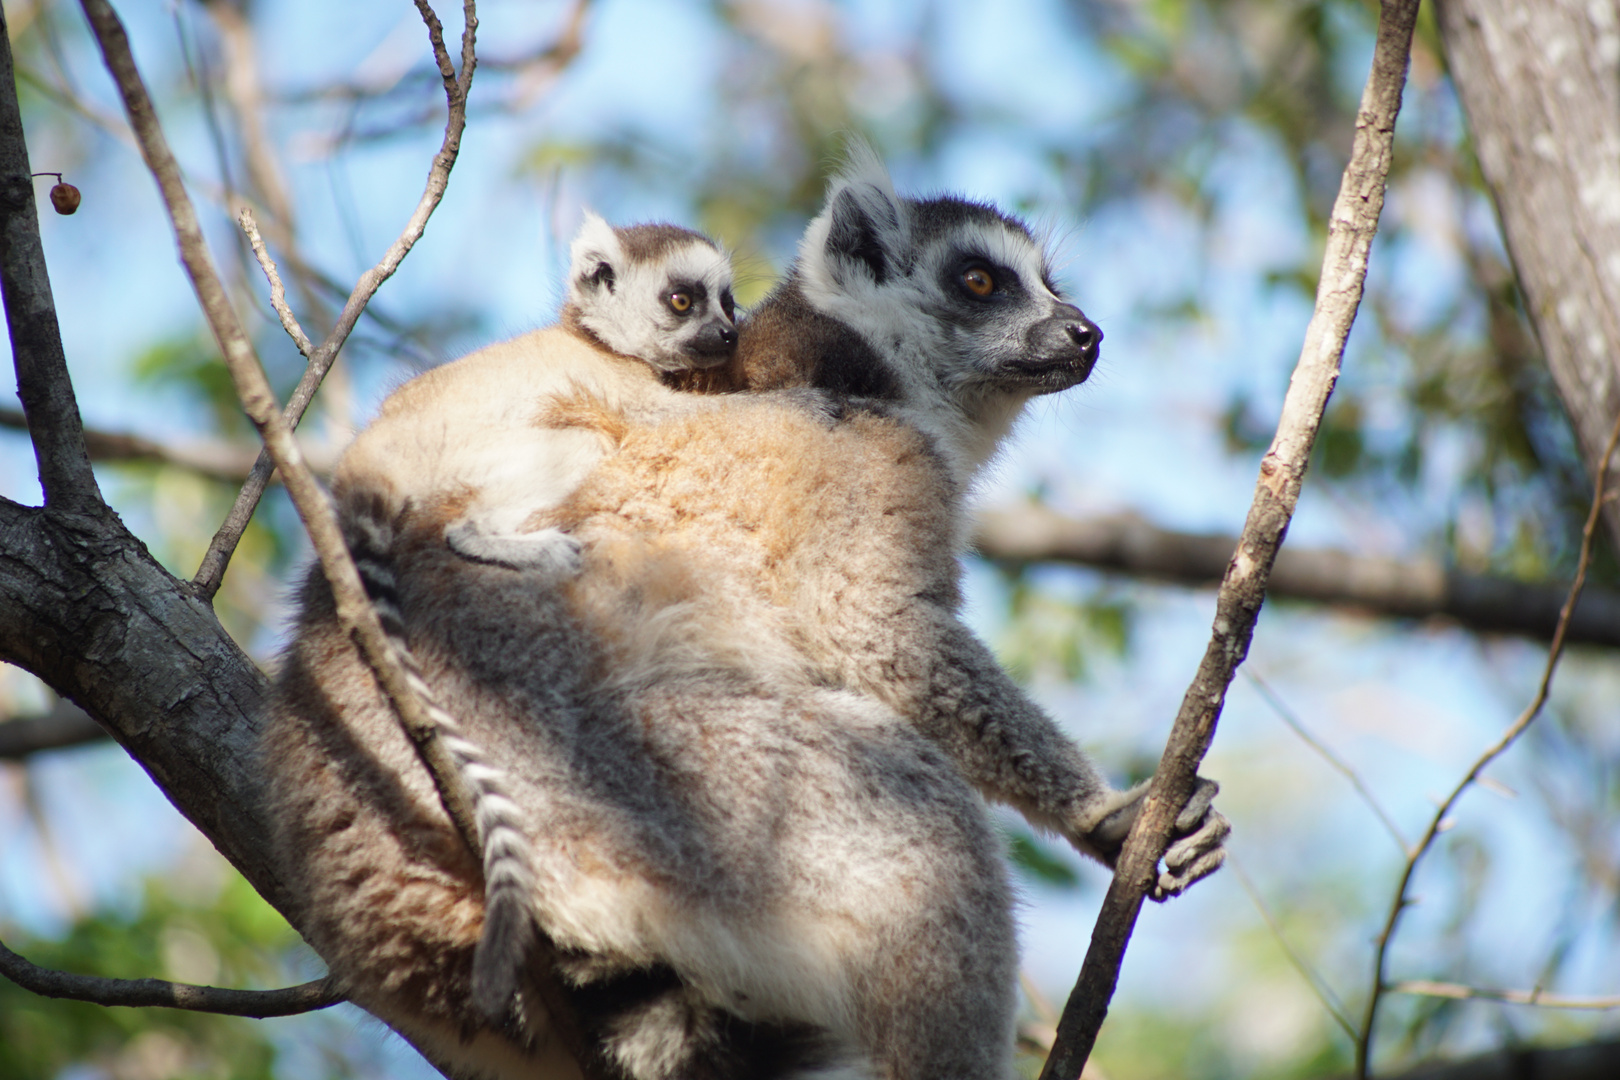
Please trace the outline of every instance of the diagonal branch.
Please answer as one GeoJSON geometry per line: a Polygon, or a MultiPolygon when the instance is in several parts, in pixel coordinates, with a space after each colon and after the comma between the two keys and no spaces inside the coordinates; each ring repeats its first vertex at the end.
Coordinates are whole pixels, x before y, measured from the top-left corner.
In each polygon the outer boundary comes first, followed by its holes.
{"type": "MultiPolygon", "coordinates": [[[[415,0],[426,25],[448,104],[448,116],[441,146],[432,161],[424,191],[404,229],[377,264],[361,275],[345,304],[332,331],[314,352],[283,413],[289,427],[297,424],[371,298],[396,269],[423,234],[428,221],[444,195],[451,170],[457,158],[466,118],[466,101],[476,63],[474,44],[477,24],[475,0],[464,0],[465,25],[461,43],[461,70],[458,77],[443,38],[442,26],[426,0],[415,0]]],[[[276,467],[267,452],[260,456],[229,514],[210,544],[192,585],[206,599],[216,593],[229,561],[276,467]]]]}
{"type": "Polygon", "coordinates": [[[327,978],[268,992],[191,985],[152,978],[129,980],[60,972],[35,965],[0,943],[0,975],[40,996],[81,1001],[107,1006],[142,1007],[165,1007],[193,1011],[256,1018],[289,1016],[327,1008],[346,999],[327,978]]]}
{"type": "MultiPolygon", "coordinates": [[[[92,511],[104,507],[84,443],[82,423],[68,371],[41,242],[33,183],[16,93],[12,91],[0,100],[0,281],[18,381],[18,392],[27,416],[46,505],[80,511],[92,511]]],[[[15,87],[15,73],[4,13],[0,11],[0,79],[9,89],[15,87]]]]}
{"type": "Polygon", "coordinates": [[[1417,866],[1442,831],[1453,806],[1490,763],[1503,753],[1531,724],[1544,706],[1565,642],[1565,626],[1582,590],[1598,525],[1611,500],[1607,490],[1611,461],[1620,445],[1620,415],[1617,415],[1601,455],[1591,508],[1584,527],[1577,571],[1545,664],[1543,673],[1532,701],[1499,739],[1484,751],[1445,800],[1439,804],[1425,832],[1409,854],[1384,925],[1377,940],[1372,984],[1356,1047],[1356,1078],[1365,1080],[1369,1074],[1371,1050],[1378,1010],[1384,993],[1389,988],[1384,982],[1388,950],[1402,914],[1409,903],[1408,890],[1417,866]]]}
{"type": "MultiPolygon", "coordinates": [[[[414,689],[368,598],[340,530],[333,507],[311,473],[213,265],[194,210],[134,60],[122,24],[106,0],[80,0],[119,90],[148,166],[158,183],[181,249],[182,259],[244,406],[299,513],[333,593],[337,618],[391,701],[404,731],[413,742],[455,828],[476,858],[482,852],[469,791],[424,704],[414,689]]],[[[549,965],[536,964],[530,976],[551,1017],[550,1030],[558,1035],[583,1070],[594,1072],[595,1059],[586,1049],[569,1002],[549,965]]],[[[447,57],[443,55],[440,25],[425,0],[417,1],[436,39],[447,86],[456,83],[447,57]]],[[[465,0],[468,30],[463,40],[464,75],[471,76],[475,0],[465,0]]]]}
{"type": "Polygon", "coordinates": [[[1350,159],[1332,212],[1316,304],[1271,447],[1262,460],[1254,500],[1219,593],[1211,642],[1179,711],[1160,765],[1122,852],[1076,986],[1065,1007],[1054,1048],[1043,1069],[1042,1080],[1072,1080],[1079,1076],[1105,1017],[1129,938],[1144,898],[1157,879],[1159,861],[1168,844],[1173,822],[1192,794],[1197,767],[1212,740],[1222,704],[1236,668],[1247,653],[1274,560],[1294,510],[1320,423],[1342,362],[1343,348],[1361,298],[1370,246],[1377,229],[1393,148],[1394,128],[1405,80],[1419,0],[1385,0],[1380,13],[1371,71],[1361,100],[1350,159]]]}
{"type": "Polygon", "coordinates": [[[247,412],[264,439],[268,451],[283,476],[337,598],[339,617],[395,704],[404,724],[422,750],[451,814],[475,852],[478,846],[465,791],[459,791],[449,760],[434,762],[434,726],[408,684],[366,596],[330,505],[307,466],[211,260],[196,214],[129,48],[123,26],[107,0],[81,0],[125,105],[148,167],[157,180],[179,243],[182,260],[247,412]]]}

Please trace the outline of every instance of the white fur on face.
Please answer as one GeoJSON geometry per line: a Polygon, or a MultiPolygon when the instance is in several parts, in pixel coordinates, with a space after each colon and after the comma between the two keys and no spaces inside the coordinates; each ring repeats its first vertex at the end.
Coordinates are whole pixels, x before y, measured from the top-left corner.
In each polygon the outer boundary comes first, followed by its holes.
{"type": "Polygon", "coordinates": [[[577,310],[579,323],[612,351],[642,360],[665,372],[705,366],[691,349],[698,332],[718,319],[731,326],[720,300],[732,291],[733,277],[728,255],[695,232],[690,242],[669,249],[656,260],[633,260],[625,251],[613,227],[590,212],[571,246],[570,284],[567,302],[577,310]],[[686,313],[676,313],[666,301],[674,290],[699,285],[703,297],[686,313]],[[593,279],[604,263],[611,269],[611,284],[593,279]]]}

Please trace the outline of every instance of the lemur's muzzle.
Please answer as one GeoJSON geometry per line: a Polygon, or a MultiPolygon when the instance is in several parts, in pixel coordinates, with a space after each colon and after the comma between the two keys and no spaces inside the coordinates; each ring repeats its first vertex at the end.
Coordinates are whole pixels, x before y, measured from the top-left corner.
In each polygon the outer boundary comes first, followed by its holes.
{"type": "Polygon", "coordinates": [[[713,318],[700,327],[690,340],[688,349],[694,358],[698,367],[711,367],[726,361],[733,355],[738,339],[737,331],[732,323],[722,318],[713,318]]]}
{"type": "Polygon", "coordinates": [[[1026,336],[1026,359],[1018,366],[1027,371],[1065,370],[1075,376],[1074,382],[1081,381],[1088,376],[1099,356],[1103,332],[1074,305],[1057,305],[1052,315],[1033,324],[1026,336]]]}

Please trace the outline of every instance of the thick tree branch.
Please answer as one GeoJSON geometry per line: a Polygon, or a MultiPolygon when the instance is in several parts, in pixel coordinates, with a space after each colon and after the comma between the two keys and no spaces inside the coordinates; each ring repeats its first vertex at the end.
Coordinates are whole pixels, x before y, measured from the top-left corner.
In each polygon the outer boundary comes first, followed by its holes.
{"type": "Polygon", "coordinates": [[[1600,452],[1595,490],[1583,533],[1577,572],[1564,608],[1559,630],[1555,633],[1538,687],[1531,702],[1501,737],[1481,754],[1448,797],[1438,805],[1425,832],[1408,856],[1383,927],[1377,940],[1372,981],[1365,1013],[1356,1044],[1356,1075],[1359,1080],[1368,1078],[1378,1010],[1387,987],[1385,977],[1388,951],[1403,912],[1409,904],[1408,892],[1415,869],[1442,831],[1453,806],[1489,765],[1516,741],[1542,711],[1565,643],[1564,626],[1579,597],[1589,564],[1596,530],[1606,504],[1613,500],[1608,490],[1609,462],[1620,447],[1620,414],[1617,415],[1600,452]]]}
{"type": "Polygon", "coordinates": [[[1061,1018],[1056,1044],[1043,1069],[1042,1080],[1073,1080],[1079,1076],[1107,1011],[1128,940],[1145,895],[1154,884],[1175,818],[1191,795],[1198,765],[1211,742],[1228,686],[1249,645],[1275,558],[1294,510],[1320,422],[1339,371],[1344,346],[1362,294],[1370,245],[1377,230],[1393,148],[1393,133],[1405,80],[1419,0],[1385,0],[1380,14],[1372,66],[1358,113],[1356,137],[1331,217],[1316,305],[1272,445],[1262,460],[1255,497],[1220,590],[1211,642],[1178,714],[1159,767],[1119,859],[1079,979],[1061,1018]]]}
{"type": "MultiPolygon", "coordinates": [[[[1468,120],[1483,177],[1492,192],[1524,302],[1591,475],[1596,475],[1609,420],[1620,411],[1620,222],[1620,107],[1620,71],[1611,52],[1620,12],[1614,0],[1436,0],[1436,14],[1450,72],[1468,120]]],[[[1620,552],[1620,504],[1604,509],[1610,540],[1620,552]]]]}
{"type": "MultiPolygon", "coordinates": [[[[460,73],[458,77],[444,43],[441,24],[425,0],[416,0],[427,28],[448,103],[448,114],[443,140],[430,168],[425,189],[405,228],[376,265],[362,274],[348,298],[331,333],[310,356],[308,364],[284,411],[288,426],[295,428],[372,296],[394,272],[424,232],[447,187],[449,175],[457,157],[466,117],[466,101],[476,64],[474,44],[477,24],[475,0],[465,0],[460,73]]],[[[211,597],[217,590],[230,558],[270,480],[274,465],[268,454],[261,454],[227,518],[213,539],[193,582],[201,595],[211,597]]]]}
{"type": "Polygon", "coordinates": [[[0,721],[0,760],[19,760],[39,752],[76,746],[105,739],[108,735],[107,731],[83,710],[69,701],[59,700],[47,713],[18,717],[0,721]]]}
{"type": "MultiPolygon", "coordinates": [[[[1279,553],[1266,591],[1270,597],[1345,607],[1381,617],[1453,620],[1469,631],[1518,635],[1550,641],[1568,588],[1462,573],[1433,560],[1401,560],[1335,550],[1286,547],[1279,553]]],[[[974,543],[982,557],[1010,564],[1057,562],[1075,564],[1168,583],[1198,586],[1219,584],[1237,542],[1236,537],[1165,530],[1133,514],[1072,518],[1035,504],[981,511],[974,543]]],[[[158,442],[141,436],[85,427],[85,444],[92,462],[148,463],[184,468],[215,480],[240,484],[247,478],[261,450],[247,443],[215,439],[158,442]]],[[[1620,646],[1620,593],[1588,587],[1583,591],[1565,635],[1568,643],[1620,646]]],[[[301,443],[307,463],[318,476],[326,476],[336,463],[332,448],[301,443]]],[[[27,430],[26,418],[19,410],[0,408],[0,426],[27,430]]]]}
{"type": "Polygon", "coordinates": [[[68,973],[38,967],[0,943],[0,974],[30,992],[46,997],[83,1001],[106,1006],[141,1007],[165,1007],[193,1011],[256,1018],[281,1017],[325,1009],[346,999],[325,979],[277,990],[255,991],[199,986],[150,978],[127,980],[68,973]]]}
{"type": "MultiPolygon", "coordinates": [[[[1266,590],[1269,596],[1360,608],[1381,616],[1453,619],[1470,630],[1519,634],[1550,641],[1568,589],[1462,573],[1430,560],[1397,560],[1333,550],[1285,547],[1277,555],[1266,590]]],[[[1221,581],[1238,540],[1229,536],[1169,532],[1132,515],[1072,519],[1038,505],[994,509],[981,514],[975,544],[984,557],[1011,562],[1068,562],[1183,584],[1213,584],[1221,581]]],[[[1620,594],[1587,589],[1574,614],[1566,637],[1570,641],[1620,646],[1620,594]]]]}
{"type": "Polygon", "coordinates": [[[40,237],[34,187],[17,97],[14,66],[4,14],[0,12],[0,103],[0,285],[18,380],[18,392],[28,419],[46,506],[76,512],[93,512],[104,507],[85,448],[80,415],[68,372],[40,237]]]}

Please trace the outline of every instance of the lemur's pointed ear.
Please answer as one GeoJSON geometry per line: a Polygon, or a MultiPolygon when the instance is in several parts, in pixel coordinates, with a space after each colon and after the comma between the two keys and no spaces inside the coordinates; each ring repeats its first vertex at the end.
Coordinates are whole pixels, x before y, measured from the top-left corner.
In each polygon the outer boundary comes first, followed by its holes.
{"type": "Polygon", "coordinates": [[[605,287],[611,293],[616,280],[615,268],[624,261],[622,246],[613,228],[600,216],[587,209],[583,222],[570,247],[571,264],[568,283],[572,292],[582,292],[588,289],[605,287]]]}
{"type": "Polygon", "coordinates": [[[900,209],[883,191],[866,184],[847,185],[833,196],[825,250],[830,259],[864,267],[876,283],[883,284],[893,272],[902,234],[900,227],[900,209]]]}
{"type": "Polygon", "coordinates": [[[850,275],[862,275],[879,284],[908,269],[905,256],[909,249],[909,220],[907,206],[895,193],[886,169],[875,153],[863,143],[852,144],[845,169],[829,184],[828,203],[806,234],[806,247],[813,243],[819,250],[800,252],[807,257],[824,260],[833,280],[847,287],[856,280],[850,275]]]}

